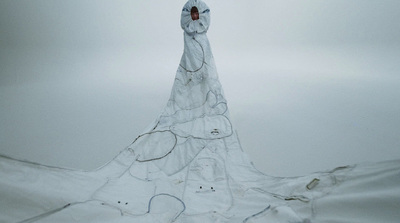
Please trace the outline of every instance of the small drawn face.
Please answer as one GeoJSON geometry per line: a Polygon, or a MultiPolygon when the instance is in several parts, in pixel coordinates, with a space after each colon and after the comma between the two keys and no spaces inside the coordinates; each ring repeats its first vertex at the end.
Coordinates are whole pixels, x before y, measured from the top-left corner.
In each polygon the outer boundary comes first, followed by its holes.
{"type": "Polygon", "coordinates": [[[207,193],[216,192],[215,188],[213,187],[215,186],[206,187],[208,186],[201,186],[203,185],[199,186],[199,190],[196,191],[196,193],[207,193]]]}
{"type": "Polygon", "coordinates": [[[199,18],[199,13],[197,7],[192,7],[191,12],[191,17],[193,21],[200,19],[199,18]]]}

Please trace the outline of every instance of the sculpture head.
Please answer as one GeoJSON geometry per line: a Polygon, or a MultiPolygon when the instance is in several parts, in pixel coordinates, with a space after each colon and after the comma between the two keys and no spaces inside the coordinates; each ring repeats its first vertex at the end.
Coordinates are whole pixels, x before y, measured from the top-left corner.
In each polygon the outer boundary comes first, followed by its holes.
{"type": "Polygon", "coordinates": [[[191,34],[191,35],[196,33],[198,34],[202,33],[206,33],[209,27],[210,23],[210,10],[208,6],[201,0],[188,0],[188,1],[184,6],[181,13],[181,27],[186,33],[191,34]]]}

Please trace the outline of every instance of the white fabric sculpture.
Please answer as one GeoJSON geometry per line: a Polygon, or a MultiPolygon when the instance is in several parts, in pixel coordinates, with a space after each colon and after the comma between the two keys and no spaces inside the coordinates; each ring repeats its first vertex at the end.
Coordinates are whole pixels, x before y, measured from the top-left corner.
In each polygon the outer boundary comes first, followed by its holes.
{"type": "Polygon", "coordinates": [[[189,223],[207,223],[224,222],[228,223],[275,222],[300,223],[319,222],[344,222],[353,223],[400,222],[400,161],[391,161],[379,163],[340,167],[331,171],[316,173],[304,177],[283,178],[267,176],[255,169],[242,150],[229,118],[227,104],[219,81],[210,46],[206,34],[210,24],[210,11],[206,4],[200,0],[189,0],[182,9],[181,24],[184,34],[184,51],[176,76],[168,104],[153,124],[126,149],[110,162],[97,170],[88,172],[50,167],[0,156],[0,222],[37,223],[89,222],[98,223],[104,222],[115,223],[166,223],[170,222],[189,223]],[[195,6],[199,14],[199,20],[192,20],[191,11],[195,6]]]}

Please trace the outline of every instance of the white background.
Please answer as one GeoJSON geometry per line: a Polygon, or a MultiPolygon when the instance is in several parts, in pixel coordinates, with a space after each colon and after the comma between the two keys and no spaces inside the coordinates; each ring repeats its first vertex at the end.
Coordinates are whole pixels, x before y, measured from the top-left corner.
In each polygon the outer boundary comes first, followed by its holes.
{"type": "MultiPolygon", "coordinates": [[[[400,159],[400,17],[400,2],[396,0],[295,0],[213,1],[209,0],[212,22],[208,33],[221,81],[224,88],[233,123],[239,135],[243,148],[254,162],[257,168],[270,175],[283,176],[301,175],[354,163],[400,159]]],[[[45,0],[1,0],[0,5],[0,154],[50,165],[89,170],[97,168],[112,158],[133,141],[157,116],[167,102],[183,48],[183,32],[180,28],[180,13],[185,1],[74,0],[65,1],[45,0]]]]}

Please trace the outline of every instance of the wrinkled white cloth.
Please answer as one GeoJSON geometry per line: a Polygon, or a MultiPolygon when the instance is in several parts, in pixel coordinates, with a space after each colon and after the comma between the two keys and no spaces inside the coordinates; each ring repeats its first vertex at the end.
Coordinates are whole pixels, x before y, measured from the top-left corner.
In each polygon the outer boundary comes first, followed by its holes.
{"type": "Polygon", "coordinates": [[[321,222],[373,223],[380,222],[398,222],[400,218],[400,160],[340,167],[330,171],[316,173],[301,177],[284,178],[267,176],[254,168],[247,156],[242,150],[229,118],[227,105],[217,73],[209,42],[206,35],[210,22],[210,11],[206,4],[200,0],[189,0],[182,9],[181,23],[184,34],[184,52],[178,68],[168,103],[157,119],[134,142],[111,161],[97,170],[89,172],[50,167],[0,156],[0,222],[10,222],[29,223],[33,222],[50,223],[88,222],[129,223],[136,222],[145,223],[166,222],[189,223],[208,223],[223,222],[227,223],[282,222],[300,223],[321,222]],[[190,11],[192,7],[197,7],[200,14],[198,21],[191,20],[190,11]]]}

